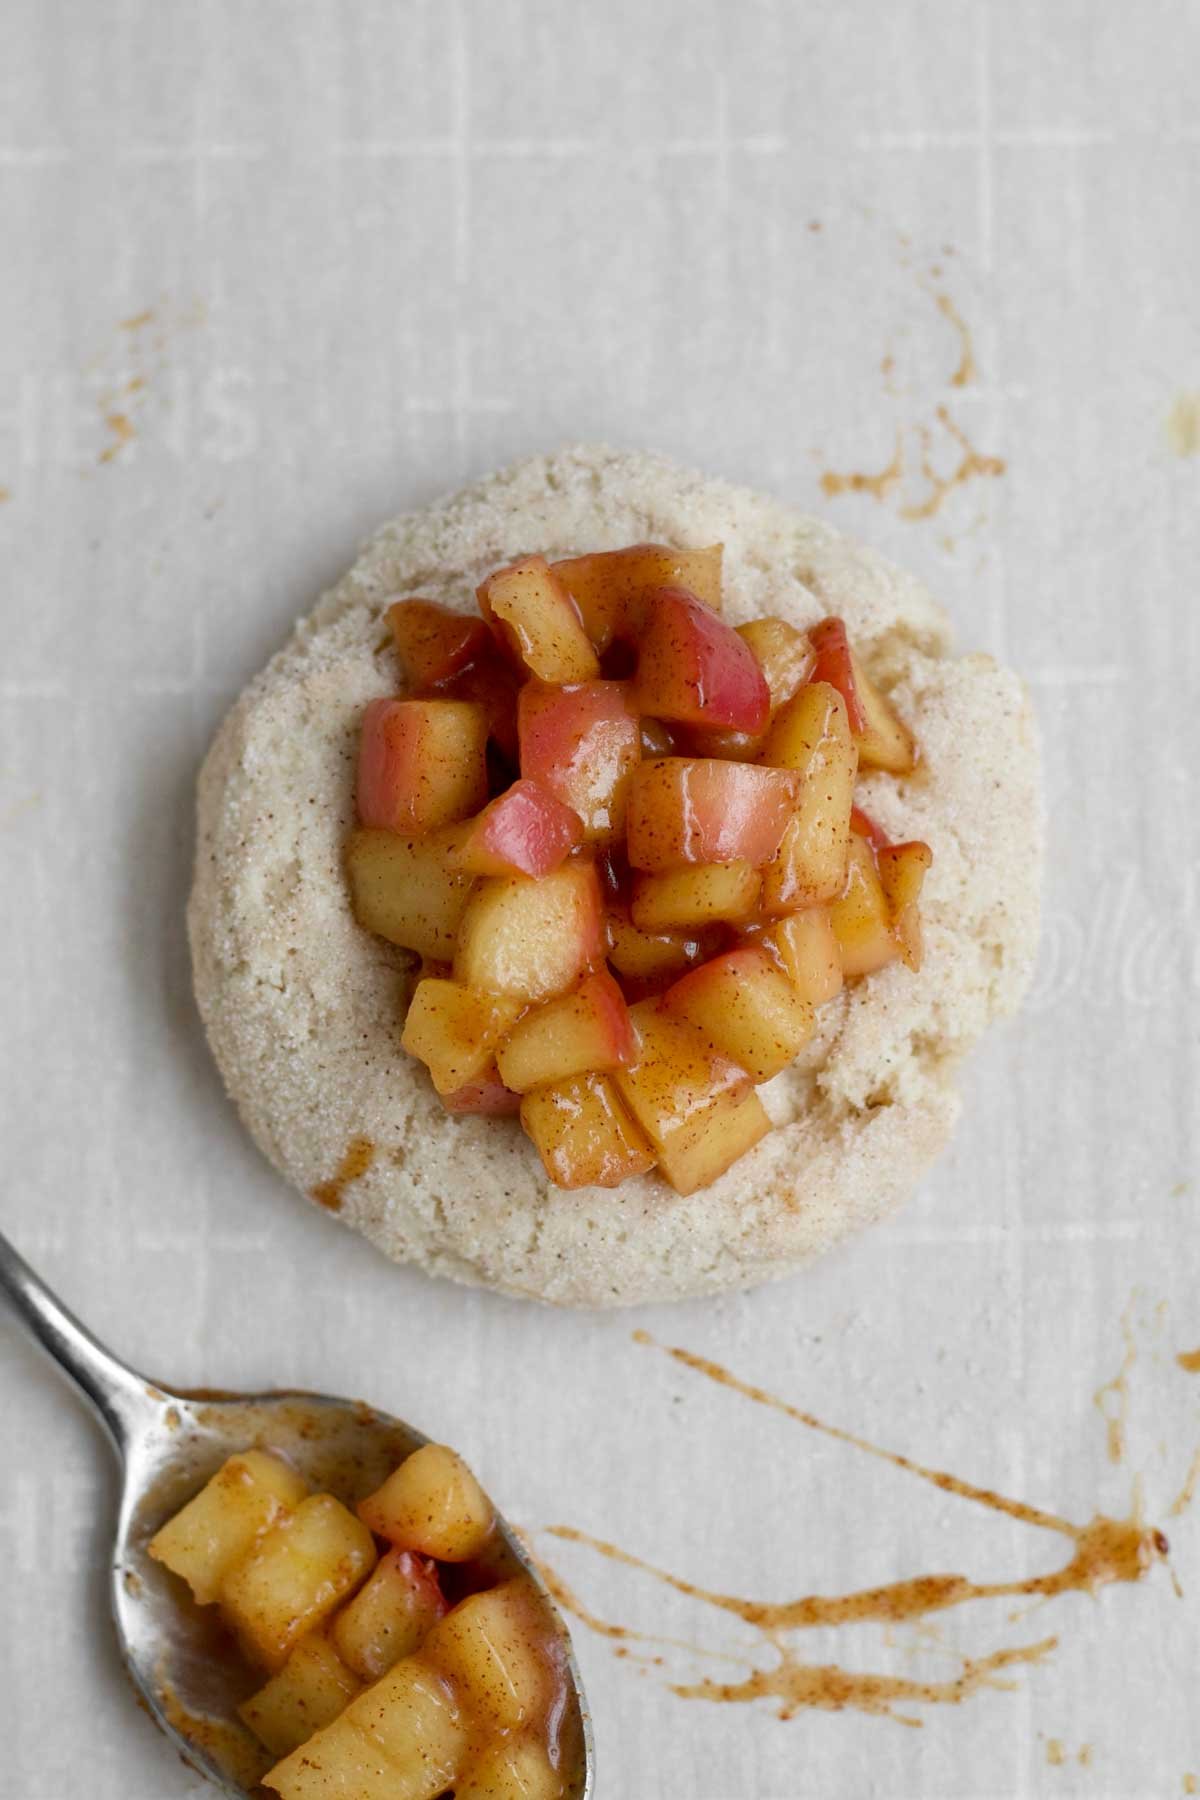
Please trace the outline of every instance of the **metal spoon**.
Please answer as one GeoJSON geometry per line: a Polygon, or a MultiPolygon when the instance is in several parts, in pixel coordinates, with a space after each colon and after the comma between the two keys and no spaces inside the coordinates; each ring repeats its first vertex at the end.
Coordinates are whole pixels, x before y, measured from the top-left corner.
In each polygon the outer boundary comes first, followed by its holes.
{"type": "MultiPolygon", "coordinates": [[[[166,1518],[196,1492],[230,1454],[253,1446],[283,1452],[314,1486],[351,1501],[378,1486],[399,1460],[428,1440],[403,1422],[352,1400],[298,1391],[243,1395],[203,1390],[174,1393],[132,1371],[96,1340],[59,1301],[0,1233],[0,1295],[14,1316],[74,1383],[102,1422],[122,1468],[122,1487],[111,1567],[111,1600],[120,1651],[127,1669],[151,1716],[190,1763],[229,1796],[269,1793],[257,1784],[273,1760],[241,1724],[234,1708],[262,1681],[233,1658],[210,1609],[195,1606],[185,1588],[147,1555],[146,1544],[166,1518]]],[[[491,1561],[498,1576],[524,1572],[534,1583],[561,1630],[570,1690],[562,1735],[565,1768],[577,1770],[570,1800],[588,1800],[593,1790],[594,1750],[582,1684],[572,1647],[541,1578],[512,1530],[499,1518],[491,1561]]]]}

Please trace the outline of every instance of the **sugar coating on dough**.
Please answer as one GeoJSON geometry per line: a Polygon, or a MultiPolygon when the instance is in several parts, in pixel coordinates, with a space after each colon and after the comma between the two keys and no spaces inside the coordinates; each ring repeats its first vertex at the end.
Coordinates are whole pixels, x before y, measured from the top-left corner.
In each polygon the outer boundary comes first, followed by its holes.
{"type": "Polygon", "coordinates": [[[953,1067],[993,1017],[1013,1011],[1028,982],[1036,946],[1042,836],[1038,748],[1021,681],[985,656],[952,657],[946,617],[918,582],[825,524],[760,495],[691,473],[655,456],[581,446],[520,462],[441,503],[387,524],[230,710],[200,773],[197,866],[188,915],[198,1002],[221,1073],[254,1139],[286,1179],[307,1195],[331,1178],[354,1138],[376,1146],[370,1170],[345,1188],[339,1216],[392,1257],[462,1281],[561,1304],[611,1306],[737,1289],[786,1274],[898,1205],[948,1138],[958,1110],[953,1067]],[[864,802],[892,838],[926,838],[935,854],[922,899],[927,959],[917,976],[896,963],[856,984],[818,1013],[819,1031],[799,1062],[759,1090],[777,1128],[710,1188],[683,1198],[655,1174],[610,1189],[556,1190],[516,1121],[449,1117],[399,1039],[412,959],[357,926],[348,904],[341,849],[351,826],[358,728],[365,703],[398,687],[381,611],[392,596],[417,593],[467,610],[485,573],[526,550],[564,556],[646,540],[689,547],[724,541],[725,615],[732,623],[771,613],[804,627],[830,612],[844,616],[854,644],[916,732],[924,755],[914,777],[868,776],[864,802]]]}

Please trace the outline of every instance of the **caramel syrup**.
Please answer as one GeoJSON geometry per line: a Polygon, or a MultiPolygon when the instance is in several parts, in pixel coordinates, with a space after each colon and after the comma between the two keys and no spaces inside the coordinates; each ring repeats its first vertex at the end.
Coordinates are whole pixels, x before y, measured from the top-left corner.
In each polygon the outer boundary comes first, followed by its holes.
{"type": "MultiPolygon", "coordinates": [[[[981,1583],[958,1574],[935,1573],[837,1595],[812,1594],[781,1602],[748,1599],[711,1590],[662,1570],[613,1544],[568,1526],[551,1527],[552,1536],[588,1547],[710,1607],[732,1615],[758,1631],[776,1655],[775,1665],[737,1680],[672,1684],[672,1691],[683,1698],[739,1703],[770,1697],[779,1703],[779,1717],[789,1718],[804,1707],[892,1716],[915,1726],[920,1720],[896,1711],[897,1702],[920,1706],[958,1704],[981,1687],[1003,1685],[999,1678],[1005,1668],[1042,1661],[1058,1644],[1053,1635],[1028,1645],[1007,1647],[980,1658],[963,1658],[958,1674],[950,1680],[925,1681],[806,1662],[797,1655],[787,1635],[802,1630],[868,1622],[913,1623],[972,1601],[1002,1598],[1052,1599],[1067,1593],[1096,1593],[1107,1584],[1137,1582],[1169,1554],[1166,1536],[1142,1520],[1137,1505],[1126,1520],[1099,1515],[1083,1525],[878,1446],[744,1381],[716,1362],[683,1349],[659,1346],[644,1332],[634,1333],[635,1342],[661,1348],[678,1363],[812,1430],[899,1468],[940,1490],[1068,1541],[1069,1553],[1060,1567],[1044,1575],[981,1583]]],[[[646,1637],[596,1618],[556,1576],[553,1589],[560,1605],[593,1629],[613,1638],[646,1637]]],[[[1182,1512],[1200,1475],[1200,1455],[1195,1474],[1176,1506],[1182,1512]]]]}
{"type": "Polygon", "coordinates": [[[345,1188],[366,1174],[372,1165],[375,1155],[375,1144],[361,1135],[351,1139],[336,1172],[332,1178],[317,1185],[312,1191],[312,1198],[331,1211],[338,1211],[342,1206],[345,1188]]]}

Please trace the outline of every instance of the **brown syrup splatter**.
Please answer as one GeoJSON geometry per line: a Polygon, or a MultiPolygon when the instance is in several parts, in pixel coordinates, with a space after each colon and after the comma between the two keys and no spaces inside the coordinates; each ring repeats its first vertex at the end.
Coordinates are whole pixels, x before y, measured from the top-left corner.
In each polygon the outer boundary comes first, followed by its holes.
{"type": "Polygon", "coordinates": [[[1193,1456],[1180,1491],[1168,1510],[1168,1517],[1181,1516],[1190,1506],[1200,1486],[1200,1449],[1193,1456]]]}
{"type": "Polygon", "coordinates": [[[253,1790],[273,1761],[254,1737],[244,1728],[229,1721],[195,1713],[189,1710],[168,1683],[163,1682],[158,1691],[157,1698],[166,1722],[198,1751],[210,1759],[235,1785],[253,1790]]]}
{"type": "Polygon", "coordinates": [[[950,378],[949,385],[956,388],[962,388],[973,384],[978,379],[978,371],[975,359],[971,334],[968,327],[948,294],[944,292],[936,292],[933,297],[940,313],[953,327],[959,338],[959,362],[950,378]]]}
{"type": "Polygon", "coordinates": [[[104,422],[112,436],[112,441],[100,452],[98,460],[102,464],[110,463],[118,456],[123,448],[135,438],[136,434],[132,421],[126,413],[119,411],[107,411],[104,416],[104,422]]]}
{"type": "Polygon", "coordinates": [[[0,504],[7,502],[11,497],[11,490],[6,487],[0,486],[0,504]]]}
{"type": "MultiPolygon", "coordinates": [[[[1003,1685],[998,1678],[1002,1669],[1043,1660],[1058,1644],[1053,1636],[1029,1645],[1007,1647],[980,1658],[963,1658],[957,1677],[943,1681],[924,1681],[805,1662],[797,1654],[787,1635],[802,1630],[868,1622],[911,1624],[970,1601],[1020,1597],[1044,1600],[1079,1591],[1094,1594],[1109,1584],[1137,1582],[1169,1554],[1166,1536],[1143,1521],[1137,1503],[1126,1520],[1099,1515],[1082,1525],[884,1448],[821,1419],[736,1376],[716,1362],[681,1348],[658,1346],[645,1332],[634,1332],[635,1342],[660,1348],[684,1366],[810,1429],[900,1468],[940,1490],[1070,1541],[1071,1551],[1063,1565],[1047,1574],[981,1584],[959,1574],[931,1574],[838,1595],[811,1594],[783,1602],[748,1599],[711,1590],[680,1578],[608,1542],[567,1526],[549,1528],[558,1539],[579,1544],[756,1628],[777,1657],[774,1665],[734,1682],[703,1681],[671,1686],[681,1698],[733,1702],[774,1698],[784,1719],[807,1707],[887,1715],[915,1726],[920,1720],[896,1711],[899,1702],[919,1706],[958,1704],[981,1687],[1003,1685]]],[[[641,1636],[592,1617],[556,1576],[556,1596],[565,1609],[610,1637],[641,1636]]]]}
{"type": "Polygon", "coordinates": [[[1179,1353],[1176,1358],[1178,1365],[1185,1371],[1189,1373],[1200,1373],[1200,1348],[1192,1351],[1179,1353]]]}
{"type": "Polygon", "coordinates": [[[155,314],[153,308],[149,308],[125,319],[120,322],[120,329],[131,332],[139,331],[154,320],[155,314]]]}
{"type": "Polygon", "coordinates": [[[867,493],[881,502],[903,478],[904,471],[902,438],[898,433],[893,457],[886,467],[876,472],[852,472],[824,471],[820,477],[822,490],[829,498],[845,492],[867,493]]]}
{"type": "Polygon", "coordinates": [[[960,450],[959,462],[947,473],[942,474],[934,466],[931,455],[933,435],[927,426],[919,426],[917,434],[921,445],[920,472],[928,484],[925,497],[900,507],[900,516],[910,520],[924,520],[937,514],[952,492],[978,478],[993,479],[1004,474],[1007,466],[1004,459],[977,451],[943,405],[939,405],[934,416],[960,450]]]}
{"type": "Polygon", "coordinates": [[[357,1136],[351,1139],[336,1172],[332,1178],[317,1185],[312,1191],[312,1198],[331,1211],[339,1211],[343,1203],[345,1188],[365,1175],[372,1165],[375,1155],[375,1144],[365,1137],[357,1136]]]}
{"type": "Polygon", "coordinates": [[[1194,1773],[1185,1773],[1182,1779],[1182,1791],[1187,1795],[1195,1795],[1200,1793],[1200,1786],[1194,1773]]]}
{"type": "Polygon", "coordinates": [[[1137,1351],[1132,1328],[1132,1300],[1122,1314],[1121,1327],[1124,1344],[1124,1352],[1121,1364],[1116,1376],[1096,1390],[1092,1401],[1106,1421],[1108,1459],[1115,1464],[1123,1461],[1125,1454],[1129,1402],[1128,1379],[1136,1360],[1137,1351]]]}

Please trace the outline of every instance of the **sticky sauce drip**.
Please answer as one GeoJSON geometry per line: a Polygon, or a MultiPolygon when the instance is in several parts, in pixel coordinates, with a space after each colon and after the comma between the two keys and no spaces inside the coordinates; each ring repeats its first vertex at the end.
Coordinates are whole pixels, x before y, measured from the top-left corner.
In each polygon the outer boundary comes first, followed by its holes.
{"type": "Polygon", "coordinates": [[[375,1144],[364,1136],[352,1137],[333,1177],[313,1188],[312,1198],[331,1211],[338,1211],[342,1206],[346,1187],[366,1174],[372,1165],[375,1155],[375,1144]]]}
{"type": "Polygon", "coordinates": [[[1115,1464],[1122,1462],[1125,1455],[1129,1400],[1128,1378],[1135,1364],[1137,1351],[1132,1326],[1132,1300],[1122,1314],[1121,1327],[1125,1350],[1117,1375],[1095,1391],[1093,1403],[1105,1418],[1107,1434],[1107,1449],[1109,1461],[1115,1464]]]}
{"type": "MultiPolygon", "coordinates": [[[[962,1657],[957,1675],[950,1680],[924,1681],[803,1661],[789,1638],[798,1631],[874,1622],[889,1625],[915,1622],[970,1602],[1006,1598],[1050,1600],[1069,1593],[1096,1593],[1106,1585],[1137,1582],[1169,1554],[1166,1536],[1143,1521],[1137,1504],[1127,1519],[1098,1515],[1083,1525],[874,1444],[741,1379],[714,1361],[681,1348],[656,1345],[645,1332],[636,1332],[634,1341],[660,1349],[681,1365],[811,1430],[889,1463],[941,1491],[1066,1540],[1071,1548],[1062,1566],[1043,1575],[1020,1575],[1005,1581],[976,1582],[961,1574],[933,1573],[836,1595],[810,1594],[786,1601],[766,1601],[725,1594],[683,1579],[608,1542],[564,1524],[549,1529],[555,1538],[587,1547],[610,1560],[639,1571],[671,1589],[736,1618],[758,1631],[776,1658],[771,1668],[755,1668],[741,1680],[672,1684],[680,1698],[739,1703],[768,1698],[777,1701],[782,1719],[806,1708],[884,1714],[916,1726],[921,1720],[895,1709],[902,1703],[923,1707],[961,1703],[979,1688],[1001,1686],[1004,1669],[1040,1662],[1058,1645],[1053,1635],[1027,1645],[1005,1647],[981,1658],[962,1657]]],[[[559,1605],[608,1637],[642,1636],[593,1616],[557,1576],[550,1575],[559,1605]]]]}
{"type": "Polygon", "coordinates": [[[1200,1348],[1189,1352],[1181,1352],[1177,1355],[1176,1360],[1180,1368],[1189,1373],[1200,1373],[1200,1348]]]}

